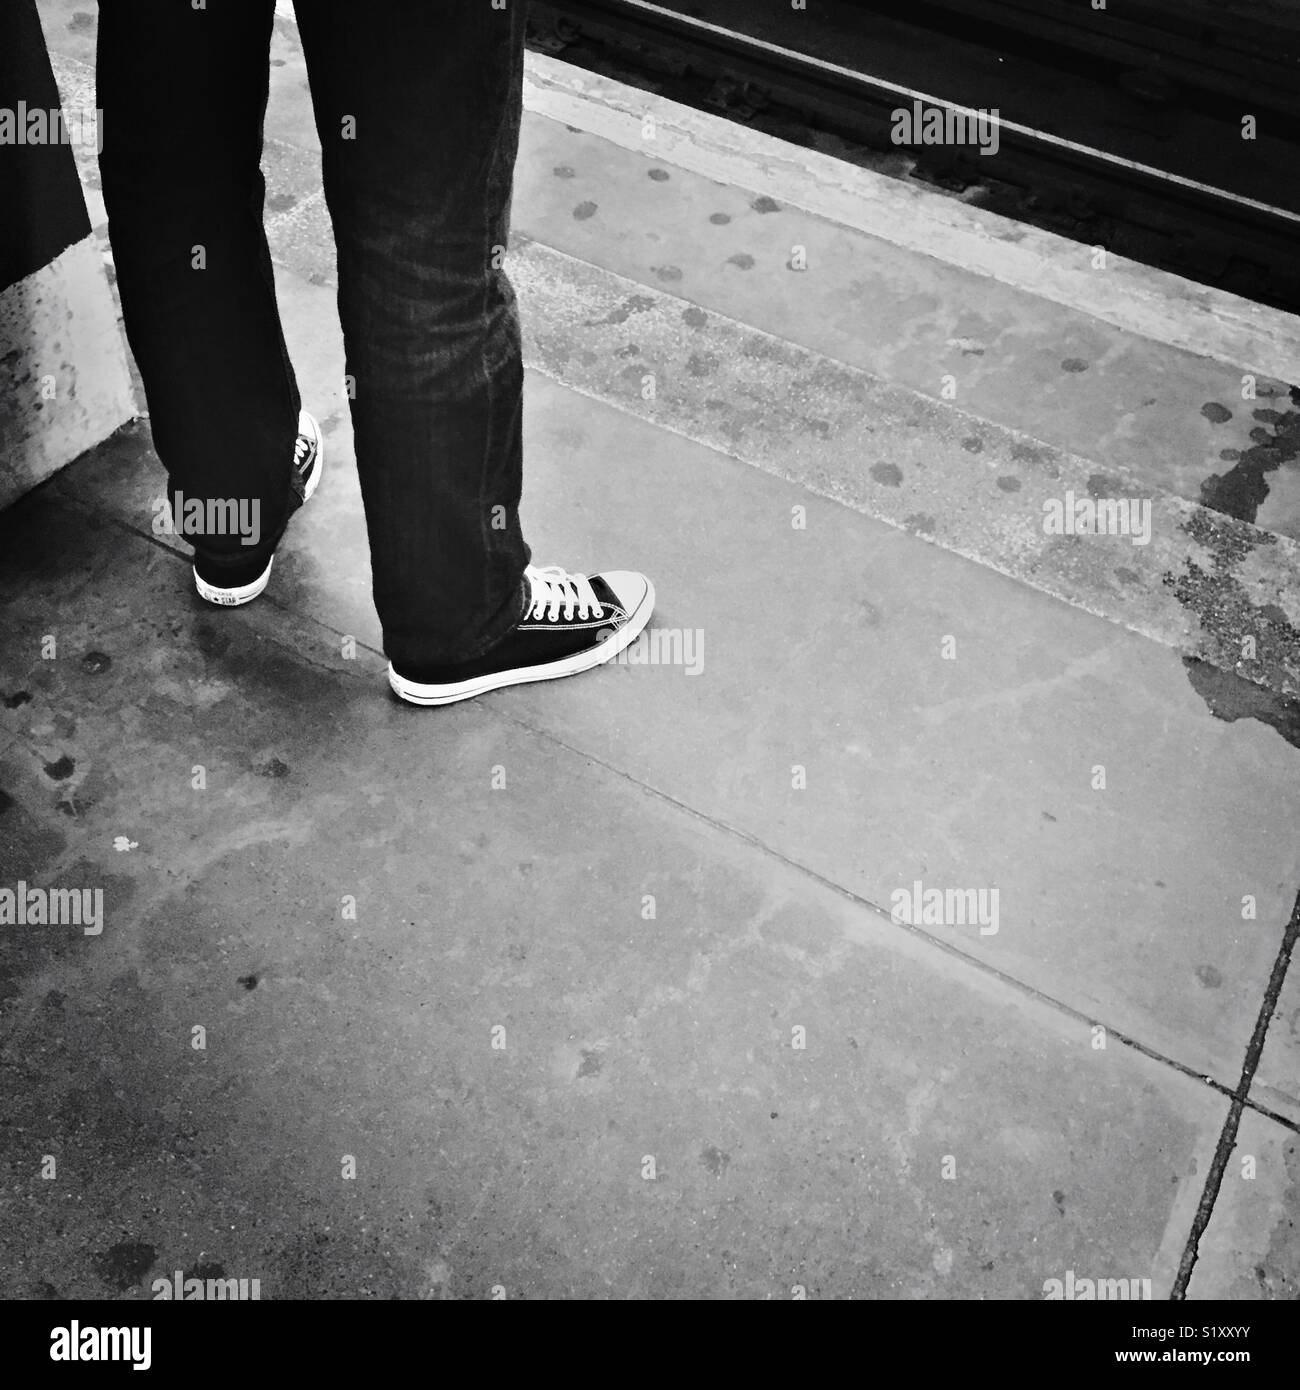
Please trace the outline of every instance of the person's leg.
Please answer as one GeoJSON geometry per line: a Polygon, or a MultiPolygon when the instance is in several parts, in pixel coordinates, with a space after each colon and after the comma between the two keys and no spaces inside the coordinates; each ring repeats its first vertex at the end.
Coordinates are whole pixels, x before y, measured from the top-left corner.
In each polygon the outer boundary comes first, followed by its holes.
{"type": "Polygon", "coordinates": [[[395,664],[420,668],[470,660],[510,633],[530,595],[524,572],[530,558],[517,515],[522,483],[522,359],[514,292],[502,267],[523,95],[524,0],[497,9],[489,0],[373,0],[362,8],[348,0],[310,0],[297,10],[321,144],[324,186],[337,244],[340,317],[345,339],[357,462],[367,522],[376,603],[388,656],[395,664]]]}
{"type": "Polygon", "coordinates": [[[302,501],[302,483],[293,465],[301,401],[283,340],[262,217],[265,186],[259,167],[274,0],[211,0],[200,10],[176,0],[99,0],[97,102],[102,113],[100,169],[126,332],[144,381],[155,448],[169,475],[169,495],[203,500],[242,501],[247,523],[257,518],[258,544],[245,546],[243,534],[186,534],[210,572],[237,576],[265,565],[291,514],[302,501]]]}

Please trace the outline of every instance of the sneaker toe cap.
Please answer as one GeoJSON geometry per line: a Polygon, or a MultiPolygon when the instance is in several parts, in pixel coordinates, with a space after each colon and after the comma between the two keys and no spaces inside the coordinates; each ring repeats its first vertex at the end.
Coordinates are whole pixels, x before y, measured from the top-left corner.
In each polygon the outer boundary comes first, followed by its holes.
{"type": "Polygon", "coordinates": [[[650,580],[642,573],[631,571],[601,571],[600,575],[630,618],[636,616],[654,604],[654,591],[650,580]]]}

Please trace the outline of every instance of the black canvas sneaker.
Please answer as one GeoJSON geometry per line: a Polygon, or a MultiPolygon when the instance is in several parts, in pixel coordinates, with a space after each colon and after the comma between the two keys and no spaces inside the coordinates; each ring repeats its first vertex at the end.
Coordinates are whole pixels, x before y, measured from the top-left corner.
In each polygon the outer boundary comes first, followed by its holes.
{"type": "Polygon", "coordinates": [[[648,624],[656,598],[652,583],[639,572],[613,571],[587,576],[569,573],[558,567],[527,567],[525,573],[531,588],[531,602],[523,618],[509,634],[479,658],[453,666],[399,670],[390,663],[389,680],[394,692],[405,701],[424,706],[451,704],[501,687],[573,675],[608,661],[631,644],[648,624]]]}
{"type": "MultiPolygon", "coordinates": [[[[207,601],[220,606],[237,606],[247,603],[262,593],[268,582],[274,559],[274,555],[263,561],[255,561],[250,565],[217,568],[196,555],[193,569],[197,592],[207,601]]],[[[299,430],[295,445],[294,464],[302,490],[304,503],[311,497],[319,483],[323,472],[323,441],[318,423],[311,414],[302,410],[299,419],[299,430]]]]}

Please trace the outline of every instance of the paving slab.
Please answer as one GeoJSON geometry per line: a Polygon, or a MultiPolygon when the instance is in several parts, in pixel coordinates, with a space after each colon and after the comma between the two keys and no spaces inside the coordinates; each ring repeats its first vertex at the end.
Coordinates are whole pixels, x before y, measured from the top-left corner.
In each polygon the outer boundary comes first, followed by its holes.
{"type": "Polygon", "coordinates": [[[1200,1240],[1197,1261],[1186,1293],[1189,1300],[1294,1300],[1300,1297],[1300,1135],[1266,1117],[1248,1110],[1244,1114],[1210,1221],[1200,1240]]]}
{"type": "MultiPolygon", "coordinates": [[[[959,379],[962,410],[921,402],[907,473],[954,476],[944,440],[993,479],[958,427],[984,419],[1024,478],[1079,460],[1220,509],[1293,536],[1294,393],[1267,379],[1262,402],[1233,402],[1240,374],[989,278],[531,111],[525,120],[512,254],[528,335],[524,525],[539,563],[646,568],[660,592],[653,632],[621,663],[583,680],[504,692],[455,711],[405,711],[385,695],[333,303],[333,254],[293,26],[276,21],[268,150],[268,218],[289,345],[330,454],[325,485],[290,530],[266,598],[237,614],[211,614],[191,596],[183,546],[150,532],[162,479],[143,424],[128,428],[1,521],[0,565],[12,591],[0,668],[0,877],[103,883],[112,931],[99,938],[0,935],[0,1046],[15,1124],[8,1183],[19,1291],[148,1293],[148,1276],[210,1265],[265,1280],[269,1296],[636,1296],[1039,1297],[1048,1277],[1148,1278],[1167,1295],[1299,882],[1296,710],[1232,675],[1224,651],[1260,622],[1292,636],[1288,594],[1260,597],[1294,555],[1291,542],[1234,523],[1189,559],[1259,592],[1218,625],[1217,672],[922,539],[981,556],[986,502],[910,519],[863,501],[877,470],[813,459],[823,439],[849,440],[851,403],[933,395],[935,372],[959,379]],[[998,906],[997,924],[889,920],[896,893],[933,888],[998,906]],[[798,357],[789,392],[751,361],[709,364],[702,324],[798,357]],[[630,305],[628,338],[565,320],[617,290],[630,305]],[[667,374],[663,410],[643,408],[633,330],[667,374]],[[55,1133],[63,1188],[34,1180],[40,1135],[55,1133]],[[654,346],[665,313],[681,341],[654,346]]],[[[1291,1124],[1298,1123],[1294,971],[1279,1000],[1252,1090],[1240,1143],[1270,1157],[1263,1187],[1223,1185],[1192,1295],[1293,1296],[1291,1124]]],[[[57,73],[74,100],[86,101],[92,17],[59,0],[57,73]]],[[[1070,558],[1039,538],[1021,577],[1059,593],[1032,571],[1070,558]]]]}
{"type": "MultiPolygon", "coordinates": [[[[1217,719],[1174,654],[941,550],[530,373],[525,401],[528,456],[522,517],[539,563],[643,567],[656,581],[660,602],[649,639],[600,680],[510,691],[490,697],[571,745],[796,862],[889,916],[901,890],[998,891],[998,929],[922,923],[919,930],[1224,1085],[1234,1087],[1300,876],[1292,827],[1300,814],[1296,748],[1258,719],[1217,719]],[[635,739],[608,707],[608,681],[640,685],[635,739]]],[[[330,438],[333,472],[290,531],[269,597],[335,630],[377,646],[359,501],[343,422],[330,438]]],[[[94,488],[136,501],[156,485],[137,450],[130,487],[131,451],[109,449],[94,488]]],[[[76,476],[58,482],[56,495],[73,495],[76,476]]]]}
{"type": "Polygon", "coordinates": [[[703,633],[703,671],[691,676],[683,664],[621,668],[624,678],[655,681],[645,720],[661,734],[629,747],[616,729],[603,736],[598,693],[575,684],[551,702],[524,690],[504,697],[592,753],[774,848],[888,912],[894,891],[915,884],[1000,888],[1003,918],[997,935],[950,928],[937,933],[954,946],[1232,1085],[1295,895],[1295,749],[1261,722],[1215,720],[1173,655],[948,554],[921,559],[914,540],[804,497],[778,481],[729,478],[734,461],[704,458],[686,443],[603,408],[577,409],[565,391],[536,390],[535,455],[563,455],[568,479],[525,492],[542,537],[580,524],[558,551],[595,565],[621,544],[660,582],[658,627],[703,633]],[[582,512],[566,513],[574,471],[591,458],[582,512]],[[792,528],[792,507],[807,506],[807,530],[792,528]],[[653,530],[632,528],[643,515],[661,519],[653,530]],[[1244,895],[1254,897],[1255,918],[1242,919],[1244,895]],[[794,790],[795,766],[805,769],[806,790],[794,790]]]}
{"type": "MultiPolygon", "coordinates": [[[[180,557],[115,526],[94,527],[45,493],[4,517],[2,690],[34,696],[6,711],[5,791],[35,822],[58,826],[63,848],[29,868],[46,886],[98,884],[105,892],[104,932],[8,927],[0,938],[8,994],[3,1011],[6,1295],[146,1297],[176,1270],[259,1280],[262,1296],[549,1297],[1042,1297],[1044,1282],[1066,1274],[1151,1279],[1155,1297],[1168,1292],[1227,1102],[1216,1090],[1117,1042],[1099,1051],[1075,1018],[891,925],[860,904],[488,701],[434,714],[400,706],[384,693],[374,656],[323,658],[314,623],[275,605],[213,615],[191,596],[180,557]],[[31,644],[42,630],[60,634],[59,655],[43,662],[31,644]],[[75,766],[50,772],[51,737],[75,766]]],[[[609,673],[605,702],[632,744],[648,689],[609,673]]]]}
{"type": "MultiPolygon", "coordinates": [[[[1140,483],[1195,500],[1222,498],[1238,514],[1290,536],[1300,536],[1300,472],[1282,465],[1300,453],[1300,411],[1284,383],[1121,329],[1083,312],[736,186],[682,168],[651,138],[636,152],[595,134],[535,114],[524,123],[517,177],[515,231],[566,253],[902,385],[1111,468],[1127,469],[1140,483]],[[1259,474],[1258,498],[1244,511],[1244,478],[1259,474]],[[1257,396],[1242,399],[1247,375],[1257,396]]],[[[1094,248],[1078,246],[1079,264],[1086,264],[1094,248]]]]}

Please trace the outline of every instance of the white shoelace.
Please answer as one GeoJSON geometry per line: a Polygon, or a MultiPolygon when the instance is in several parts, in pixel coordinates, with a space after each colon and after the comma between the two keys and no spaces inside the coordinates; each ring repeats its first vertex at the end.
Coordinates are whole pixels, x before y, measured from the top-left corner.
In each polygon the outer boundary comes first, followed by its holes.
{"type": "Polygon", "coordinates": [[[601,616],[602,606],[585,575],[568,573],[560,566],[541,568],[529,565],[525,571],[531,585],[530,617],[540,618],[545,610],[547,621],[555,622],[563,605],[563,618],[567,621],[573,619],[575,606],[579,620],[601,616]]]}

